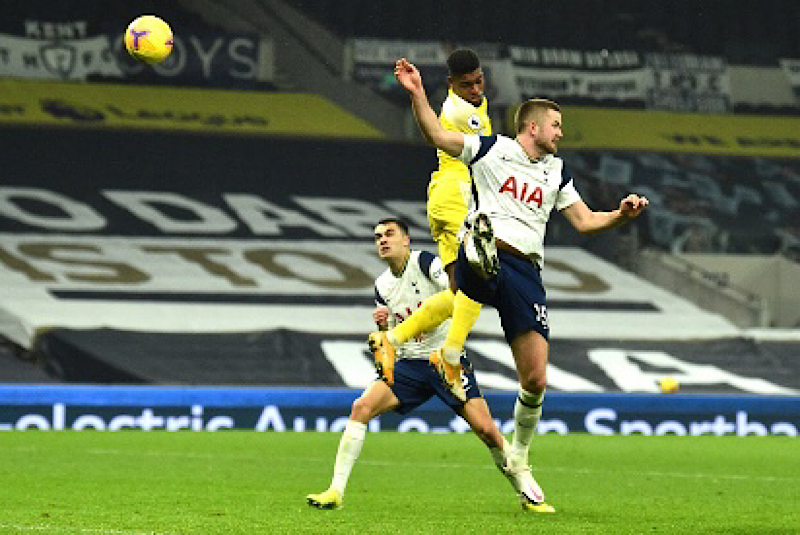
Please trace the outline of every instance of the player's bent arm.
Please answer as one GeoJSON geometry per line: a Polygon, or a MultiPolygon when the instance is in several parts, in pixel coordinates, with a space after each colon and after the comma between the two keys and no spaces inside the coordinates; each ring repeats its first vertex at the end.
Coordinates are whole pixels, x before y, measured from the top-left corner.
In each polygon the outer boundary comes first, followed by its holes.
{"type": "Polygon", "coordinates": [[[631,194],[620,202],[620,208],[609,212],[593,211],[582,201],[577,201],[560,211],[578,232],[586,234],[599,232],[616,227],[630,219],[637,217],[649,203],[648,199],[631,194]]]}
{"type": "Polygon", "coordinates": [[[462,133],[445,130],[440,123],[438,118],[428,102],[427,97],[423,91],[411,94],[412,108],[420,130],[428,143],[432,144],[437,148],[454,157],[458,157],[462,153],[464,146],[464,136],[462,133]]]}
{"type": "Polygon", "coordinates": [[[385,306],[376,306],[372,313],[373,319],[376,324],[380,330],[388,330],[389,309],[385,306]]]}

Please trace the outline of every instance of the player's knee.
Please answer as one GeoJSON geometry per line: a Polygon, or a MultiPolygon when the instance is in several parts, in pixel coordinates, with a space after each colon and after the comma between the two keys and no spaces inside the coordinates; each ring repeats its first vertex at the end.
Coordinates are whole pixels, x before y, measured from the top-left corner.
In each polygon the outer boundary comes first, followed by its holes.
{"type": "Polygon", "coordinates": [[[520,386],[525,390],[533,394],[538,394],[544,391],[547,385],[546,376],[544,373],[531,372],[520,378],[520,386]]]}
{"type": "Polygon", "coordinates": [[[371,417],[373,407],[361,397],[358,397],[353,403],[351,409],[350,419],[362,422],[367,422],[371,417]]]}

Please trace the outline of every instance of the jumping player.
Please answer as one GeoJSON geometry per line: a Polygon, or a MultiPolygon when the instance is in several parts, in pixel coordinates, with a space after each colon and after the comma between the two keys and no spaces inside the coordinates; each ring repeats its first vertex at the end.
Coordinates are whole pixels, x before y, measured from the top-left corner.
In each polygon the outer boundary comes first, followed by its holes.
{"type": "MultiPolygon", "coordinates": [[[[452,322],[445,341],[432,362],[440,368],[440,374],[451,373],[444,379],[449,381],[448,388],[462,401],[466,400],[460,369],[444,369],[441,364],[448,359],[458,363],[468,335],[480,313],[481,305],[457,290],[455,283],[455,265],[459,244],[458,234],[468,212],[471,182],[469,170],[463,162],[442,150],[437,150],[439,168],[432,173],[428,188],[427,214],[432,237],[437,244],[438,255],[449,278],[450,287],[432,296],[404,322],[387,332],[372,332],[368,339],[376,361],[381,363],[382,369],[390,373],[395,357],[395,348],[423,332],[430,330],[452,316],[452,322]]],[[[487,136],[492,132],[487,100],[484,94],[485,76],[478,57],[473,50],[461,48],[448,55],[448,94],[439,116],[439,122],[444,130],[487,136]]]]}
{"type": "MultiPolygon", "coordinates": [[[[439,149],[459,159],[470,167],[476,198],[476,210],[471,233],[461,245],[456,265],[457,287],[474,300],[494,306],[498,310],[505,337],[511,348],[520,384],[514,415],[513,459],[517,466],[527,466],[530,444],[541,416],[546,384],[546,368],[549,350],[549,330],[545,293],[540,272],[543,262],[546,224],[553,209],[562,213],[574,228],[584,234],[610,229],[638,216],[649,203],[646,198],[631,193],[620,201],[619,208],[609,212],[593,211],[583,202],[563,161],[556,156],[558,143],[562,136],[562,118],[559,106],[554,102],[543,99],[533,99],[521,104],[515,116],[517,137],[468,135],[448,131],[442,128],[428,102],[419,71],[404,58],[396,63],[395,74],[401,85],[409,92],[413,111],[424,138],[439,149]]],[[[459,364],[447,358],[447,368],[458,369],[459,364]]]]}

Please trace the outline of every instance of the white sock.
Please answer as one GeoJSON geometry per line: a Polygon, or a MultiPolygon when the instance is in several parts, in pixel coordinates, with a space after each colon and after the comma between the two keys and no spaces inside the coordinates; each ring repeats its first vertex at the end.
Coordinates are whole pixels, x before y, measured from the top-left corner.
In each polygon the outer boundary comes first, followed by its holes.
{"type": "Polygon", "coordinates": [[[515,428],[512,445],[513,450],[516,456],[527,465],[530,445],[542,414],[542,405],[545,391],[535,395],[521,388],[520,387],[514,410],[514,420],[515,428]]]}
{"type": "Polygon", "coordinates": [[[502,447],[489,447],[490,453],[496,466],[502,471],[505,464],[506,460],[511,454],[511,446],[505,438],[501,436],[502,440],[502,447]]]}
{"type": "Polygon", "coordinates": [[[335,462],[331,488],[337,490],[343,495],[353,466],[359,455],[365,438],[367,425],[354,420],[348,420],[339,444],[335,462]]]}

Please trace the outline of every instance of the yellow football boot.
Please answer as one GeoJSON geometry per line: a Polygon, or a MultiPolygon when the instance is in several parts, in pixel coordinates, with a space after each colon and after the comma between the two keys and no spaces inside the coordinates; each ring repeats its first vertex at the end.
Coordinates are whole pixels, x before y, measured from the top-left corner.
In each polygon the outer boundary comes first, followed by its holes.
{"type": "Polygon", "coordinates": [[[343,498],[340,492],[330,488],[321,494],[310,494],[306,496],[308,505],[321,509],[337,509],[341,507],[343,502],[343,498]]]}
{"type": "Polygon", "coordinates": [[[373,354],[375,363],[375,367],[378,373],[385,381],[389,385],[393,385],[394,381],[394,369],[396,357],[396,353],[394,348],[388,340],[386,332],[382,331],[376,331],[369,334],[368,339],[369,347],[373,354]]]}
{"type": "Polygon", "coordinates": [[[446,361],[443,354],[443,350],[440,349],[432,353],[429,357],[429,362],[434,368],[440,377],[445,386],[459,401],[463,402],[467,401],[466,391],[463,384],[462,377],[462,365],[452,365],[446,361]]]}

